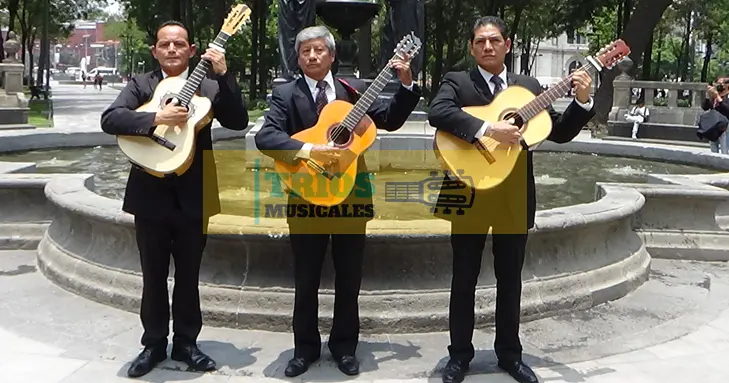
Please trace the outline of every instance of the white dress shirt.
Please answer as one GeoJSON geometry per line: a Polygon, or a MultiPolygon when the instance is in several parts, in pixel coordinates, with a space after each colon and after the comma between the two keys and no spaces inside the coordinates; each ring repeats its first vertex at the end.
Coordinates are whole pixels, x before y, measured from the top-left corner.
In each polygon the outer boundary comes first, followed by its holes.
{"type": "MultiPolygon", "coordinates": [[[[187,79],[189,70],[189,67],[185,69],[178,77],[182,77],[183,79],[187,79]]],[[[161,70],[163,75],[163,79],[166,79],[168,76],[168,74],[163,70],[161,70]]]]}
{"type": "MultiPolygon", "coordinates": [[[[492,94],[493,94],[495,88],[495,84],[490,80],[494,75],[479,66],[478,69],[480,73],[486,82],[492,94]]],[[[497,76],[501,78],[501,85],[502,91],[508,87],[507,76],[507,71],[506,66],[504,66],[502,72],[497,76]]],[[[491,124],[489,121],[485,121],[483,125],[475,135],[476,140],[477,139],[483,136],[491,124]]],[[[574,102],[581,106],[588,111],[592,109],[593,105],[593,100],[591,96],[587,103],[583,103],[579,102],[575,97],[574,102]]]]}
{"type": "MultiPolygon", "coordinates": [[[[336,99],[336,95],[333,76],[330,70],[323,80],[328,84],[326,89],[327,103],[330,103],[336,99]]],[[[305,80],[311,93],[313,99],[316,100],[319,90],[317,86],[318,81],[304,75],[305,80]]],[[[296,157],[306,159],[310,158],[310,152],[314,145],[310,143],[305,143],[297,153],[296,157]]],[[[408,86],[402,86],[411,91],[413,87],[413,82],[408,86]]]]}

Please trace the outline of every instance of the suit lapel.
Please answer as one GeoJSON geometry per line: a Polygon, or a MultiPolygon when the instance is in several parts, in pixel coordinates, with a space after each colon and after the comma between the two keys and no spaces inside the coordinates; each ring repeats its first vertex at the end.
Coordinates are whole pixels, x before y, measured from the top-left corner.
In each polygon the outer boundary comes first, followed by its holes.
{"type": "Polygon", "coordinates": [[[346,89],[345,89],[343,84],[335,77],[334,78],[334,82],[336,99],[351,102],[350,97],[346,89]]]}
{"type": "Polygon", "coordinates": [[[516,76],[510,72],[507,71],[507,85],[509,86],[514,85],[518,85],[517,76],[516,76]]]}
{"type": "Polygon", "coordinates": [[[470,76],[476,88],[481,95],[486,99],[487,103],[490,103],[494,97],[488,85],[478,69],[479,68],[475,68],[470,72],[470,76]]]}
{"type": "Polygon", "coordinates": [[[304,78],[302,77],[295,81],[297,81],[296,87],[294,91],[294,102],[301,118],[304,130],[314,125],[318,119],[318,115],[316,111],[316,107],[313,98],[304,78]]]}

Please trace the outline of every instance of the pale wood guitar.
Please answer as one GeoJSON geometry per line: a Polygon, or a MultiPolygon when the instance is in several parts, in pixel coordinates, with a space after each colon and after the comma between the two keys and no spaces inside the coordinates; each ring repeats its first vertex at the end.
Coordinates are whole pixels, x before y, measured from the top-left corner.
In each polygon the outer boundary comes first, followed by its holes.
{"type": "MultiPolygon", "coordinates": [[[[377,128],[366,112],[377,98],[393,75],[393,70],[386,65],[370,86],[354,105],[344,100],[335,100],[327,104],[322,110],[317,122],[314,126],[294,134],[292,138],[307,143],[325,145],[345,149],[338,161],[332,164],[323,164],[313,159],[297,162],[294,166],[279,160],[274,160],[274,168],[286,190],[315,205],[331,206],[340,204],[349,196],[356,182],[358,163],[361,155],[375,142],[377,128]]],[[[422,45],[420,39],[412,32],[403,37],[394,50],[393,58],[412,60],[422,45]]]]}
{"type": "MultiPolygon", "coordinates": [[[[151,136],[117,136],[118,147],[132,162],[154,176],[161,177],[171,174],[181,175],[188,170],[194,158],[197,133],[212,120],[212,104],[209,98],[199,96],[198,91],[201,84],[211,66],[210,60],[201,60],[186,80],[180,77],[168,77],[159,82],[152,97],[148,102],[136,109],[138,111],[155,113],[161,110],[170,102],[174,102],[188,109],[188,119],[184,125],[178,126],[158,125],[151,136]]],[[[224,48],[228,39],[238,31],[245,21],[250,18],[251,11],[246,5],[240,4],[234,7],[226,18],[220,31],[212,44],[220,48],[224,48]]]]}
{"type": "MultiPolygon", "coordinates": [[[[523,86],[511,85],[497,94],[490,104],[483,106],[472,106],[460,108],[465,112],[482,120],[494,123],[505,120],[520,128],[522,137],[520,143],[514,144],[502,143],[485,135],[472,144],[442,130],[437,130],[433,143],[436,156],[447,171],[457,178],[472,184],[476,190],[486,190],[498,186],[511,174],[521,152],[546,140],[552,129],[552,120],[546,108],[572,88],[570,75],[546,91],[537,96],[523,86]]],[[[612,68],[621,59],[630,53],[630,48],[621,40],[617,40],[603,47],[595,57],[588,57],[585,65],[578,69],[593,74],[607,68],[612,68]]]]}

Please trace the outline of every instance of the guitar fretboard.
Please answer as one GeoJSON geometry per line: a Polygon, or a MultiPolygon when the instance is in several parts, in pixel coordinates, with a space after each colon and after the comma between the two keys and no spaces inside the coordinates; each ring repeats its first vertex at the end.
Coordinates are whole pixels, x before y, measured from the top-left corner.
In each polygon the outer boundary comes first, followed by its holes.
{"type": "MultiPolygon", "coordinates": [[[[188,106],[193,96],[199,87],[206,75],[211,65],[210,61],[202,59],[198,64],[188,79],[185,85],[178,95],[181,106],[188,106]]],[[[213,42],[213,44],[221,48],[224,48],[230,36],[221,30],[213,42]]]]}
{"type": "Polygon", "coordinates": [[[378,97],[384,88],[393,76],[393,71],[387,64],[366,91],[355,104],[353,108],[344,119],[341,125],[351,131],[353,131],[356,126],[370,107],[378,97]]]}
{"type": "MultiPolygon", "coordinates": [[[[518,110],[517,114],[522,117],[523,121],[528,121],[545,109],[555,101],[564,95],[572,86],[570,77],[568,76],[555,85],[551,87],[546,91],[542,93],[533,100],[518,110]]],[[[588,59],[586,64],[577,70],[585,70],[592,76],[597,69],[588,59]]]]}

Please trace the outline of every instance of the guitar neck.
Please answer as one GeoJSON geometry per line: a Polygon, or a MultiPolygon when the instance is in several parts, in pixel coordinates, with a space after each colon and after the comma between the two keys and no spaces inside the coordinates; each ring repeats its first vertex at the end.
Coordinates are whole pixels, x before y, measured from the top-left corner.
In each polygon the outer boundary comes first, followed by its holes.
{"type": "Polygon", "coordinates": [[[341,124],[352,132],[356,126],[370,107],[378,97],[384,88],[393,76],[393,72],[389,66],[385,66],[365,92],[356,103],[351,111],[347,115],[341,124]]]}
{"type": "MultiPolygon", "coordinates": [[[[178,96],[181,105],[187,107],[191,101],[193,96],[200,86],[211,66],[210,60],[202,59],[188,78],[186,83],[178,96]]],[[[221,48],[224,48],[227,42],[230,37],[231,36],[221,30],[216,37],[212,44],[221,48]]]]}
{"type": "MultiPolygon", "coordinates": [[[[527,121],[531,119],[541,112],[572,88],[571,80],[569,75],[554,86],[550,87],[547,91],[543,92],[533,100],[518,110],[517,113],[521,117],[523,121],[527,121]]],[[[591,76],[596,72],[597,68],[591,63],[591,60],[586,60],[586,64],[577,70],[586,70],[591,76]]]]}

